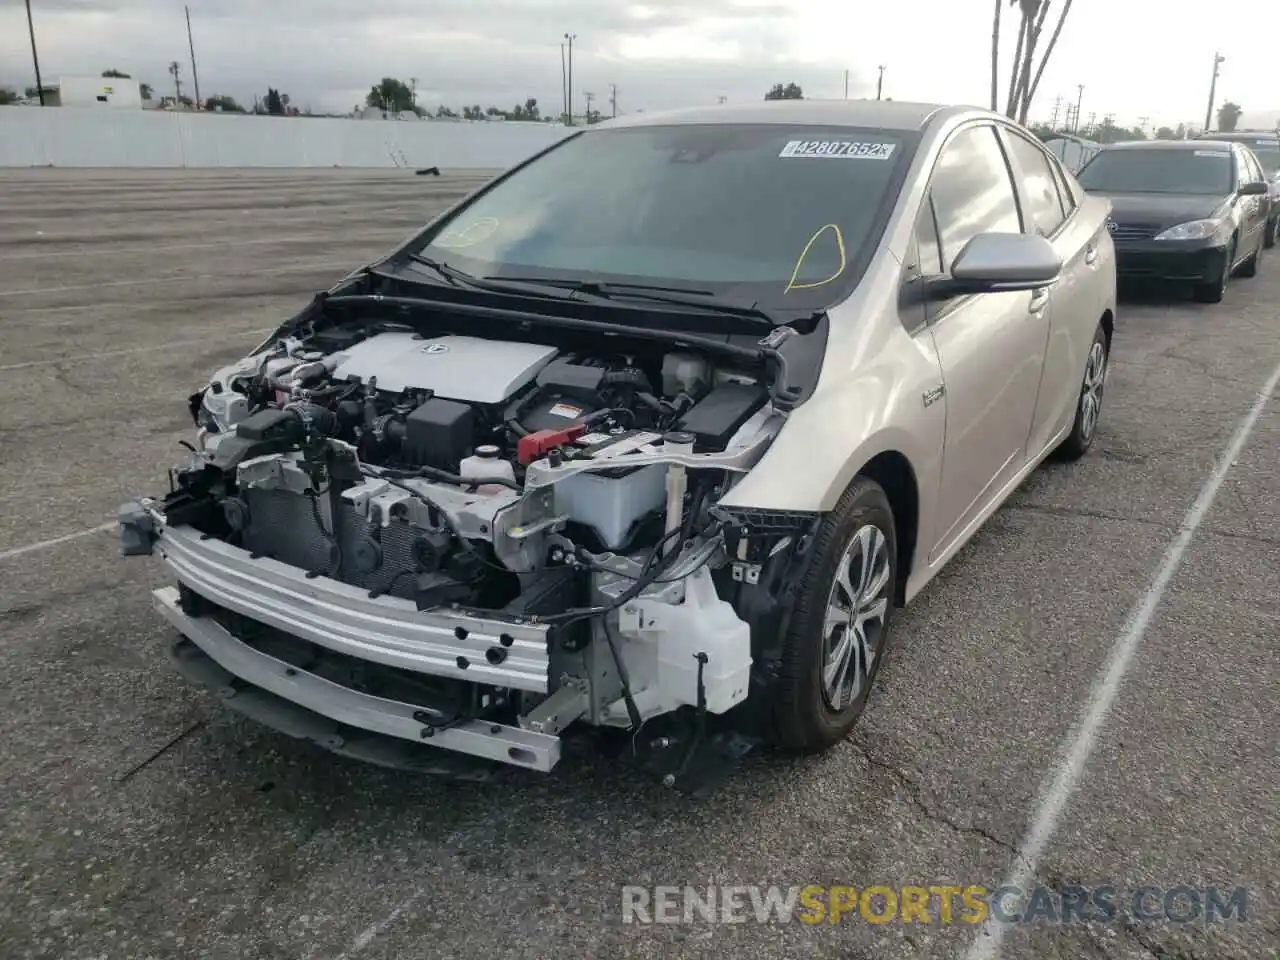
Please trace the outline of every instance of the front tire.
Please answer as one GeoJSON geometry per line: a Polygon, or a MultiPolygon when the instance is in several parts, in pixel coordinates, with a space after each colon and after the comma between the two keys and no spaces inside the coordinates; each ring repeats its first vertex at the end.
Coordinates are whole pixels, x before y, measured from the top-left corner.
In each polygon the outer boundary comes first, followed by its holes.
{"type": "Polygon", "coordinates": [[[1218,303],[1223,301],[1232,273],[1232,266],[1235,258],[1236,248],[1235,240],[1227,250],[1221,275],[1218,279],[1212,282],[1196,285],[1193,292],[1194,297],[1197,301],[1207,303],[1218,303]]]}
{"type": "Polygon", "coordinates": [[[1079,460],[1089,451],[1095,440],[1100,419],[1105,382],[1109,361],[1109,347],[1104,327],[1099,323],[1089,350],[1084,373],[1072,431],[1053,453],[1054,459],[1067,462],[1079,460]]]}
{"type": "Polygon", "coordinates": [[[801,582],[797,603],[785,641],[772,708],[773,741],[783,748],[808,752],[822,751],[847,737],[861,715],[888,648],[898,566],[896,531],[891,506],[883,488],[869,478],[857,476],[818,531],[809,568],[801,582]]]}

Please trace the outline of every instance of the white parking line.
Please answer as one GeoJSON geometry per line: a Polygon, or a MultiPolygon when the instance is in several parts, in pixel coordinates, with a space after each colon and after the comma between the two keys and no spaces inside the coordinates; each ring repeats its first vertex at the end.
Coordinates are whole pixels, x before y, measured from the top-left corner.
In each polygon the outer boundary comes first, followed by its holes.
{"type": "Polygon", "coordinates": [[[340,955],[339,960],[346,960],[365,949],[406,911],[421,899],[423,891],[419,890],[395,906],[387,915],[364,930],[356,937],[347,951],[340,955]]]}
{"type": "Polygon", "coordinates": [[[0,551],[0,562],[16,557],[107,531],[118,527],[117,522],[109,522],[89,529],[34,543],[11,549],[0,551]]]}
{"type": "MultiPolygon", "coordinates": [[[[0,297],[29,296],[128,286],[146,286],[197,281],[226,280],[230,278],[242,279],[253,276],[266,275],[276,271],[260,269],[228,274],[181,275],[157,278],[141,275],[134,278],[57,286],[11,290],[0,290],[0,297]]],[[[287,269],[294,274],[333,270],[351,269],[350,260],[337,261],[322,261],[315,263],[290,263],[287,269]]]]}
{"type": "Polygon", "coordinates": [[[227,337],[246,336],[265,336],[277,328],[270,327],[241,331],[229,331],[218,336],[179,341],[168,341],[140,347],[124,348],[93,353],[19,362],[0,365],[0,372],[34,368],[65,363],[84,362],[107,358],[188,347],[200,346],[224,341],[227,337]]]}
{"type": "MultiPolygon", "coordinates": [[[[1032,825],[1020,844],[1019,853],[1004,885],[1024,889],[1038,871],[1039,862],[1058,827],[1068,800],[1081,783],[1088,758],[1100,731],[1107,718],[1135,654],[1153,620],[1154,615],[1193,538],[1214,503],[1224,481],[1244,447],[1280,381],[1279,365],[1262,389],[1249,412],[1239,424],[1232,439],[1181,524],[1177,536],[1169,546],[1146,592],[1129,616],[1110,653],[1105,669],[1097,678],[1075,727],[1061,747],[1059,759],[1039,794],[1032,825]]],[[[1006,927],[989,916],[967,954],[967,960],[993,960],[999,955],[1006,927]]]]}
{"type": "MultiPolygon", "coordinates": [[[[46,238],[45,243],[70,243],[93,244],[93,258],[98,259],[105,255],[118,256],[122,255],[155,254],[158,245],[166,253],[178,250],[193,250],[232,247],[240,248],[249,245],[285,245],[308,242],[313,243],[317,240],[317,234],[277,237],[259,237],[241,238],[230,235],[226,240],[183,243],[166,243],[161,239],[157,244],[133,246],[112,246],[109,240],[78,237],[46,238]]],[[[84,249],[72,250],[51,250],[0,256],[0,263],[30,260],[45,260],[56,257],[83,257],[87,255],[84,249]]],[[[406,226],[403,230],[381,231],[364,235],[343,234],[343,241],[349,243],[367,242],[372,243],[401,238],[413,228],[406,226]]]]}

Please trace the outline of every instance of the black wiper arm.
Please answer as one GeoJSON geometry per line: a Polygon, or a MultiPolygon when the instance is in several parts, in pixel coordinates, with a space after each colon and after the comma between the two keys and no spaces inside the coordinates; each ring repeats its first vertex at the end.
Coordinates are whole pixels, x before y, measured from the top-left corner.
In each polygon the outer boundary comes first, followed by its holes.
{"type": "Polygon", "coordinates": [[[477,277],[441,261],[436,260],[417,253],[409,253],[408,257],[411,261],[431,268],[453,285],[467,287],[488,292],[529,295],[547,297],[555,299],[568,299],[574,290],[560,285],[541,281],[522,282],[518,279],[509,281],[505,278],[477,277]]]}
{"type": "Polygon", "coordinates": [[[720,299],[711,291],[683,287],[604,281],[578,280],[521,276],[501,279],[505,281],[559,286],[570,291],[610,300],[629,299],[695,308],[715,313],[759,321],[774,326],[780,322],[769,312],[755,306],[729,303],[720,299]]]}

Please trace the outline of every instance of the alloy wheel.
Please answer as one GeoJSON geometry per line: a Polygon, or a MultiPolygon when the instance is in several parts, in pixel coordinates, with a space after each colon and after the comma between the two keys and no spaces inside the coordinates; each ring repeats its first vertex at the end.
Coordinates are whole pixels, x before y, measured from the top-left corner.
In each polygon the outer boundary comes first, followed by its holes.
{"type": "Polygon", "coordinates": [[[1080,402],[1081,416],[1081,437],[1086,441],[1092,439],[1099,420],[1106,375],[1107,361],[1106,349],[1103,343],[1094,341],[1087,361],[1080,402]]]}
{"type": "Polygon", "coordinates": [[[883,531],[868,523],[857,530],[841,556],[828,599],[823,630],[822,685],[823,696],[829,708],[838,712],[847,708],[865,693],[882,650],[892,586],[888,542],[883,531]]]}

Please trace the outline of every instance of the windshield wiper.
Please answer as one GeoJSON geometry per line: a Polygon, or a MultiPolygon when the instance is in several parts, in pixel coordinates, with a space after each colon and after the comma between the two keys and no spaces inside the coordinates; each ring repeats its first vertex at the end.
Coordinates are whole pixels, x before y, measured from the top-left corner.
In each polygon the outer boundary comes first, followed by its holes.
{"type": "Polygon", "coordinates": [[[724,301],[711,291],[677,286],[589,280],[569,280],[556,278],[519,276],[515,277],[489,278],[499,282],[526,283],[560,288],[572,293],[583,294],[608,301],[622,299],[637,300],[698,309],[718,314],[744,318],[775,326],[782,322],[769,312],[754,305],[737,304],[724,301]]]}

